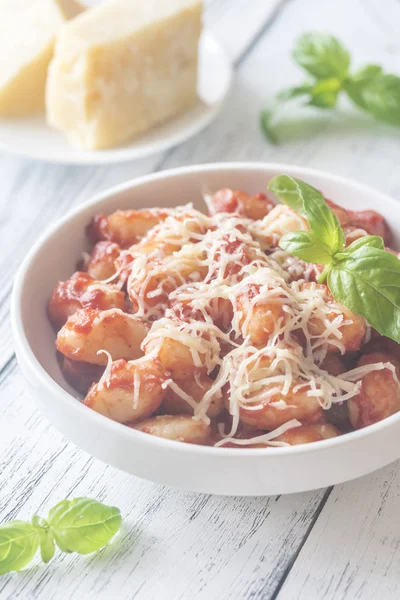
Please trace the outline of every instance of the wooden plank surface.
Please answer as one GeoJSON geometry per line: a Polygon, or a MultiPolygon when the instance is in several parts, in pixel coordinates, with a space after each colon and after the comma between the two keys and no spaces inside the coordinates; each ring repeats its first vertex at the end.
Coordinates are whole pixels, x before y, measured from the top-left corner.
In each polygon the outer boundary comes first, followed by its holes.
{"type": "Polygon", "coordinates": [[[400,198],[398,167],[400,156],[399,133],[384,125],[373,124],[368,117],[358,116],[345,101],[335,115],[307,110],[288,113],[284,144],[275,148],[264,141],[258,127],[258,111],[277,89],[300,82],[301,76],[288,57],[295,37],[305,30],[332,30],[350,47],[356,64],[378,61],[394,71],[398,70],[400,45],[394,24],[400,17],[400,8],[396,0],[387,0],[386,11],[380,11],[372,0],[275,0],[215,0],[208,5],[207,22],[236,64],[236,80],[226,105],[212,127],[174,150],[133,163],[103,168],[62,167],[35,163],[0,155],[0,231],[3,251],[0,255],[0,521],[40,513],[61,498],[88,495],[121,507],[125,518],[123,530],[116,544],[94,557],[60,556],[46,567],[38,565],[25,572],[0,579],[0,598],[106,599],[110,598],[169,599],[181,598],[222,599],[346,599],[399,598],[400,587],[396,579],[399,539],[397,512],[400,480],[398,464],[370,476],[326,491],[275,498],[221,498],[185,493],[135,479],[108,467],[73,446],[43,420],[28,397],[13,354],[8,315],[8,299],[15,269],[32,243],[47,226],[65,212],[104,188],[141,174],[177,165],[226,160],[261,160],[302,164],[350,176],[400,198]]]}
{"type": "Polygon", "coordinates": [[[400,463],[396,463],[359,480],[335,487],[299,555],[279,595],[279,600],[318,598],[322,600],[373,600],[380,598],[385,600],[399,597],[400,523],[398,516],[400,492],[400,463]]]}

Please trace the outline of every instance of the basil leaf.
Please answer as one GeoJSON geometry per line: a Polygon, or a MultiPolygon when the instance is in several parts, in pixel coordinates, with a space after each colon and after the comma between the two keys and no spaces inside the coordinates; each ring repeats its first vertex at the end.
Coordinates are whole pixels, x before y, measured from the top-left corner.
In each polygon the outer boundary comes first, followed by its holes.
{"type": "Polygon", "coordinates": [[[379,120],[386,122],[393,125],[400,126],[400,77],[391,74],[377,73],[369,79],[351,80],[345,84],[345,88],[348,95],[355,104],[379,120]]]}
{"type": "Polygon", "coordinates": [[[279,140],[275,125],[279,111],[286,102],[294,98],[305,95],[308,96],[310,91],[314,86],[309,84],[304,84],[304,85],[291,88],[281,91],[277,96],[273,107],[265,109],[260,113],[260,128],[266,139],[275,145],[279,144],[279,140]]]}
{"type": "Polygon", "coordinates": [[[323,108],[330,109],[335,107],[337,103],[338,97],[338,93],[328,92],[324,92],[324,93],[313,95],[311,99],[308,103],[309,106],[313,106],[319,108],[323,108]]]}
{"type": "Polygon", "coordinates": [[[284,203],[306,218],[315,237],[326,245],[330,249],[331,253],[340,252],[343,248],[345,240],[343,231],[337,218],[325,202],[324,198],[320,192],[311,186],[302,181],[287,175],[282,174],[275,177],[269,182],[268,188],[284,203]]]}
{"type": "Polygon", "coordinates": [[[0,525],[0,575],[13,571],[19,571],[25,567],[34,557],[39,545],[39,536],[34,526],[31,523],[15,520],[10,522],[0,525]]]}
{"type": "Polygon", "coordinates": [[[44,563],[48,563],[53,557],[55,552],[55,544],[53,535],[50,529],[43,529],[39,532],[40,542],[40,547],[41,557],[44,563]]]}
{"type": "Polygon", "coordinates": [[[285,235],[280,239],[279,246],[284,250],[290,254],[298,257],[306,262],[328,265],[332,263],[332,254],[328,246],[316,238],[312,232],[294,232],[285,235]]]}
{"type": "Polygon", "coordinates": [[[373,235],[366,235],[356,240],[346,247],[344,251],[346,254],[350,254],[355,251],[364,246],[374,247],[379,249],[384,250],[385,248],[383,239],[379,236],[373,235]]]}
{"type": "Polygon", "coordinates": [[[366,235],[356,240],[351,244],[348,247],[344,248],[342,252],[336,253],[334,257],[334,263],[339,262],[347,258],[354,252],[360,248],[365,246],[377,248],[383,250],[385,250],[384,242],[382,238],[378,236],[372,236],[366,235]]]}
{"type": "Polygon", "coordinates": [[[273,114],[272,110],[263,110],[260,114],[260,124],[261,130],[264,135],[268,141],[275,145],[279,144],[279,140],[277,135],[272,124],[273,114]]]}
{"type": "Polygon", "coordinates": [[[336,106],[339,94],[342,87],[341,81],[335,77],[318,81],[313,87],[310,92],[311,96],[311,99],[308,104],[320,108],[325,108],[329,109],[336,106]]]}
{"type": "Polygon", "coordinates": [[[358,82],[370,80],[376,76],[382,74],[383,70],[381,66],[373,64],[364,66],[360,69],[351,77],[352,81],[358,82]]]}
{"type": "Polygon", "coordinates": [[[371,80],[383,72],[382,67],[375,65],[367,65],[358,71],[347,80],[344,82],[343,86],[352,101],[361,108],[366,109],[365,103],[363,97],[363,89],[371,80]]]}
{"type": "Polygon", "coordinates": [[[39,536],[41,557],[44,563],[48,563],[53,557],[55,552],[55,547],[54,538],[51,530],[47,522],[42,518],[36,515],[32,519],[32,523],[37,530],[39,536]]]}
{"type": "Polygon", "coordinates": [[[285,101],[304,95],[309,95],[315,86],[311,84],[303,84],[305,85],[290,88],[283,90],[277,94],[277,99],[281,101],[285,101]]]}
{"type": "Polygon", "coordinates": [[[56,542],[60,549],[65,552],[77,552],[81,554],[87,554],[98,550],[106,545],[118,531],[122,522],[120,511],[115,507],[106,506],[99,502],[88,498],[77,498],[71,501],[63,500],[50,510],[47,520],[50,526],[56,542]]]}
{"type": "Polygon", "coordinates": [[[335,299],[344,304],[356,314],[363,316],[371,326],[381,334],[390,338],[400,344],[400,260],[395,256],[381,249],[365,245],[331,268],[328,275],[328,285],[335,299]]]}
{"type": "Polygon", "coordinates": [[[350,57],[348,52],[337,39],[331,36],[319,33],[309,33],[302,35],[297,41],[293,53],[293,57],[297,63],[317,79],[323,79],[333,77],[341,79],[345,78],[348,72],[350,61],[350,57]]]}

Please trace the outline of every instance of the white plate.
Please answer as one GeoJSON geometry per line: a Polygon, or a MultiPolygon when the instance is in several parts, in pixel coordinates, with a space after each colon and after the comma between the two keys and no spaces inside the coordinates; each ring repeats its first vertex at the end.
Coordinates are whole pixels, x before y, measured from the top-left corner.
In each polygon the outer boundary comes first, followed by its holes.
{"type": "Polygon", "coordinates": [[[232,80],[232,68],[228,58],[221,47],[209,33],[204,32],[201,39],[199,57],[200,61],[198,89],[199,100],[196,105],[182,115],[119,147],[101,151],[83,151],[72,146],[61,133],[47,126],[44,116],[16,119],[0,119],[0,150],[34,159],[56,163],[73,164],[107,164],[132,160],[163,151],[184,141],[197,133],[212,121],[218,113],[227,94],[232,80]]]}

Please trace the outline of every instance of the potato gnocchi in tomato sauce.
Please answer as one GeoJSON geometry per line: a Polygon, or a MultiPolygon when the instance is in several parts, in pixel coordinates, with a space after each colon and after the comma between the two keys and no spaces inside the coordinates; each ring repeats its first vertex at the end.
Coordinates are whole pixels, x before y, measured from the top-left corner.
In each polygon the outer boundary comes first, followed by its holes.
{"type": "MultiPolygon", "coordinates": [[[[366,321],[333,299],[326,284],[317,283],[322,267],[304,262],[279,248],[279,239],[289,232],[309,230],[308,221],[285,205],[276,205],[263,194],[251,195],[238,190],[222,189],[205,197],[208,214],[197,211],[190,204],[173,209],[119,210],[110,215],[96,215],[86,230],[92,247],[70,279],[57,283],[48,304],[48,315],[57,332],[56,345],[65,379],[82,395],[85,406],[113,420],[144,433],[186,443],[235,448],[244,447],[257,448],[303,444],[335,437],[380,421],[400,410],[400,390],[399,386],[400,346],[371,329],[366,321]]],[[[350,212],[328,201],[345,231],[347,244],[367,234],[381,235],[388,246],[392,237],[384,219],[373,211],[350,212]]]]}

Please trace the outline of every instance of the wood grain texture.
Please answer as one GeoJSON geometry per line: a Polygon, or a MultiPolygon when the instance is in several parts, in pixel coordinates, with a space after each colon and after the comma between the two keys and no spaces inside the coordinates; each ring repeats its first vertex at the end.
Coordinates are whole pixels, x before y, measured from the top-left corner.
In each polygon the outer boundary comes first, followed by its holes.
{"type": "Polygon", "coordinates": [[[294,38],[306,29],[332,31],[348,45],[356,64],[379,62],[396,72],[399,62],[400,46],[394,21],[400,18],[400,5],[394,0],[388,0],[387,15],[371,0],[273,0],[215,0],[207,6],[207,21],[236,64],[236,81],[225,108],[212,126],[177,149],[133,163],[102,168],[51,166],[0,155],[0,236],[1,242],[0,275],[0,521],[31,516],[36,511],[45,514],[49,507],[63,497],[92,496],[121,508],[125,523],[117,542],[94,557],[58,556],[47,568],[37,564],[25,572],[0,578],[0,599],[132,599],[252,599],[317,600],[399,598],[400,587],[395,578],[399,553],[398,501],[400,486],[399,465],[391,466],[371,476],[330,490],[277,498],[220,498],[181,492],[136,479],[94,460],[71,444],[43,420],[28,397],[13,354],[8,313],[9,294],[15,269],[35,239],[49,224],[97,192],[127,179],[166,167],[225,160],[259,160],[303,164],[353,177],[400,198],[398,167],[400,156],[399,133],[358,114],[344,101],[336,114],[306,109],[288,111],[282,146],[272,147],[263,140],[258,127],[258,111],[277,89],[300,82],[302,76],[289,57],[294,38]]]}
{"type": "Polygon", "coordinates": [[[397,462],[380,471],[358,480],[335,487],[330,496],[311,533],[303,547],[278,597],[281,600],[317,598],[323,600],[357,600],[394,599],[399,597],[400,523],[398,516],[400,491],[400,464],[397,462]]]}

